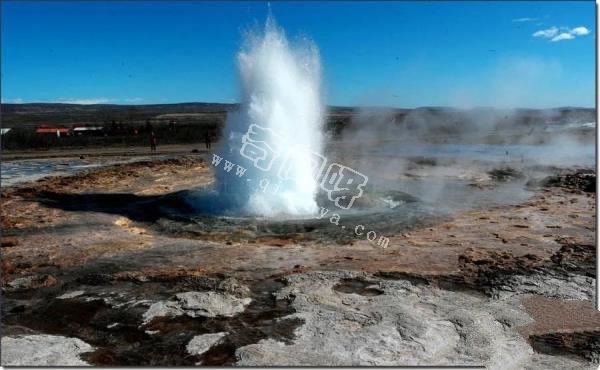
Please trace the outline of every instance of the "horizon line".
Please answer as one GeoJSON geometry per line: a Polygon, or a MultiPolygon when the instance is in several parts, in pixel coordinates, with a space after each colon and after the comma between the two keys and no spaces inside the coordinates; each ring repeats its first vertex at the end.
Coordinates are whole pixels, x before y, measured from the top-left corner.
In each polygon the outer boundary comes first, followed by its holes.
{"type": "MultiPolygon", "coordinates": [[[[596,107],[578,106],[567,105],[565,106],[556,106],[540,108],[524,107],[506,107],[484,106],[463,107],[439,105],[430,105],[416,106],[411,108],[403,107],[399,107],[380,105],[357,105],[353,106],[339,105],[325,105],[329,108],[348,109],[382,109],[405,110],[428,109],[443,109],[466,110],[486,109],[503,110],[541,110],[564,109],[592,109],[596,110],[596,107]]],[[[138,107],[164,105],[202,104],[213,105],[221,105],[232,106],[241,105],[241,102],[231,103],[194,101],[170,103],[149,103],[145,104],[127,103],[96,103],[90,104],[62,102],[37,102],[0,102],[0,105],[33,105],[37,104],[75,106],[134,106],[138,107]]]]}

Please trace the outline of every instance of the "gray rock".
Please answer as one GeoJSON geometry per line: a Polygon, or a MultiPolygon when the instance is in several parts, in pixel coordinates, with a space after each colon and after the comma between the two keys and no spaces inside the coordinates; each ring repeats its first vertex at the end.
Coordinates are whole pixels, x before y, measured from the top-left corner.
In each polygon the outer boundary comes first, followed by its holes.
{"type": "MultiPolygon", "coordinates": [[[[195,336],[188,344],[186,347],[187,352],[193,355],[201,355],[207,351],[213,346],[220,343],[223,337],[224,337],[229,333],[225,332],[220,332],[218,333],[214,333],[195,336]]],[[[198,365],[202,364],[200,362],[198,365]]]]}
{"type": "Polygon", "coordinates": [[[23,335],[25,336],[5,337],[2,338],[1,344],[2,366],[90,366],[87,362],[83,361],[79,356],[83,353],[93,351],[93,347],[79,339],[52,335],[23,335]]]}
{"type": "Polygon", "coordinates": [[[153,318],[158,317],[172,317],[182,315],[184,314],[184,310],[180,306],[178,302],[174,301],[160,301],[151,305],[148,309],[143,315],[143,323],[145,324],[150,322],[153,318]]]}
{"type": "Polygon", "coordinates": [[[174,299],[153,303],[143,315],[143,320],[144,324],[150,322],[153,318],[158,317],[186,315],[193,317],[203,316],[206,317],[231,317],[244,311],[246,306],[252,301],[250,298],[241,298],[227,293],[207,292],[187,292],[174,295],[174,299]]]}
{"type": "Polygon", "coordinates": [[[74,291],[65,293],[57,297],[57,299],[69,299],[77,297],[84,294],[85,292],[82,290],[77,290],[79,291],[74,291]]]}
{"type": "Polygon", "coordinates": [[[569,273],[560,274],[540,273],[533,273],[529,275],[515,275],[507,278],[507,286],[498,288],[494,290],[494,294],[500,297],[512,296],[516,294],[535,294],[542,295],[549,298],[587,300],[594,300],[594,279],[590,277],[569,273]]]}
{"type": "Polygon", "coordinates": [[[291,299],[296,313],[287,317],[303,319],[304,324],[296,328],[291,345],[268,339],[236,350],[237,365],[246,366],[437,366],[483,366],[494,369],[536,369],[559,368],[567,363],[588,366],[586,362],[557,357],[557,361],[537,354],[517,331],[517,327],[531,322],[529,315],[521,308],[518,297],[513,296],[497,299],[460,291],[448,291],[425,285],[416,285],[404,280],[386,280],[354,272],[313,272],[288,276],[288,285],[276,294],[277,299],[291,299]],[[361,278],[374,282],[384,294],[375,296],[343,293],[332,289],[339,281],[349,278],[361,278]]]}
{"type": "Polygon", "coordinates": [[[237,279],[230,277],[223,280],[218,284],[217,288],[222,291],[226,293],[234,295],[241,298],[245,298],[250,297],[251,292],[249,288],[244,284],[240,283],[237,279]]]}
{"type": "Polygon", "coordinates": [[[181,307],[191,316],[218,317],[216,316],[230,317],[235,315],[244,311],[246,306],[251,302],[251,298],[241,298],[228,294],[224,294],[213,292],[187,292],[177,294],[176,297],[180,303],[181,307]]]}

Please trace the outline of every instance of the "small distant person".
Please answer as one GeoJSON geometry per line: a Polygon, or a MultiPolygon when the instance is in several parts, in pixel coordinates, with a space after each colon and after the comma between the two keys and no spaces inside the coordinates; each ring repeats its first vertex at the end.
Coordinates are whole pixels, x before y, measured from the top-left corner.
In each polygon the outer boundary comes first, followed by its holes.
{"type": "Polygon", "coordinates": [[[152,131],[151,130],[150,137],[150,142],[151,152],[155,152],[157,148],[157,139],[155,133],[152,131]]]}
{"type": "Polygon", "coordinates": [[[210,132],[207,131],[205,134],[205,141],[206,149],[211,149],[211,136],[210,132]]]}

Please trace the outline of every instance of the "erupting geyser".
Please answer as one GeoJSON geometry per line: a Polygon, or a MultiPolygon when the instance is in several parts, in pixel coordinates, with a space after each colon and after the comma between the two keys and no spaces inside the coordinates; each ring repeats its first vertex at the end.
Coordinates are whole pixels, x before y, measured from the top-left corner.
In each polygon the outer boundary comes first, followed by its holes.
{"type": "Polygon", "coordinates": [[[240,111],[229,114],[224,133],[224,145],[219,154],[222,158],[246,170],[242,176],[236,175],[237,167],[231,171],[224,170],[223,164],[216,166],[220,196],[228,205],[245,213],[262,216],[289,215],[304,215],[316,213],[317,209],[315,198],[318,186],[318,159],[322,149],[322,127],[324,107],[321,100],[320,83],[320,63],[318,50],[311,42],[304,40],[291,46],[282,29],[278,27],[270,15],[262,32],[249,33],[242,48],[237,57],[242,89],[242,105],[240,111]]]}

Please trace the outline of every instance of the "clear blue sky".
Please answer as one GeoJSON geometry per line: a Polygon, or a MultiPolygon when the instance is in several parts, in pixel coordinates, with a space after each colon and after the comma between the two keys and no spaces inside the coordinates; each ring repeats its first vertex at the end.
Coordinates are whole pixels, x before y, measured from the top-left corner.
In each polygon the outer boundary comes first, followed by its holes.
{"type": "MultiPolygon", "coordinates": [[[[321,53],[327,103],[333,105],[380,105],[407,107],[439,105],[454,106],[544,107],[557,106],[595,106],[595,4],[591,2],[483,2],[272,2],[273,15],[291,39],[307,34],[318,46],[321,53]]],[[[122,104],[143,104],[200,101],[213,102],[235,102],[239,100],[235,56],[240,46],[242,31],[265,20],[268,11],[267,2],[159,2],[133,1],[53,2],[47,1],[27,2],[4,0],[2,4],[2,102],[104,102],[122,104]]]]}

